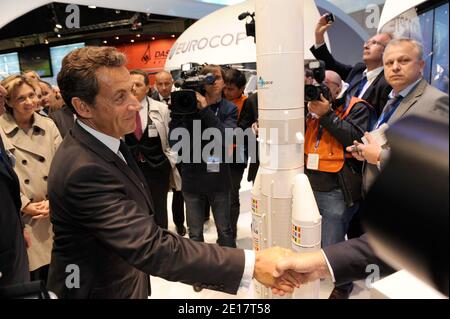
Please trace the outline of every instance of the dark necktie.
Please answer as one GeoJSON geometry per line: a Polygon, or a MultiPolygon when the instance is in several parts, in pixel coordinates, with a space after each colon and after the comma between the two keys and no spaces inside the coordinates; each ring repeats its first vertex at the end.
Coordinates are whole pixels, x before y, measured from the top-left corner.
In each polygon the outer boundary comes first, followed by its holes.
{"type": "Polygon", "coordinates": [[[395,97],[390,99],[389,99],[384,108],[376,125],[376,128],[380,127],[383,123],[387,123],[401,102],[403,98],[403,96],[399,95],[395,97]]]}
{"type": "Polygon", "coordinates": [[[142,138],[143,133],[142,130],[142,125],[141,118],[139,112],[137,112],[136,115],[136,127],[134,133],[134,134],[138,141],[142,138]]]}
{"type": "Polygon", "coordinates": [[[353,95],[353,96],[358,97],[362,91],[365,85],[367,84],[368,80],[366,76],[363,76],[363,77],[360,82],[357,89],[353,95]]]}
{"type": "Polygon", "coordinates": [[[169,105],[169,100],[171,99],[167,98],[163,98],[164,103],[167,105],[169,105]]]}
{"type": "Polygon", "coordinates": [[[120,143],[119,150],[122,155],[124,158],[127,164],[133,171],[138,178],[140,178],[140,170],[135,161],[127,145],[121,140],[120,143]]]}

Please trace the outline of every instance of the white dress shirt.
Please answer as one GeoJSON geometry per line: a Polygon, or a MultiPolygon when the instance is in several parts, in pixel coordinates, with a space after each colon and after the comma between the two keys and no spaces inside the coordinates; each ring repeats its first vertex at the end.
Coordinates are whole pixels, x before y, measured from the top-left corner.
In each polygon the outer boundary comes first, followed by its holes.
{"type": "Polygon", "coordinates": [[[373,70],[369,71],[367,69],[363,72],[363,76],[367,77],[367,82],[361,91],[358,97],[358,98],[362,98],[365,93],[369,87],[375,80],[383,70],[384,69],[383,66],[381,66],[373,70]]]}
{"type": "Polygon", "coordinates": [[[140,109],[139,114],[141,119],[142,129],[142,133],[144,132],[148,124],[149,109],[150,105],[149,97],[146,96],[140,103],[142,108],[140,109]]]}

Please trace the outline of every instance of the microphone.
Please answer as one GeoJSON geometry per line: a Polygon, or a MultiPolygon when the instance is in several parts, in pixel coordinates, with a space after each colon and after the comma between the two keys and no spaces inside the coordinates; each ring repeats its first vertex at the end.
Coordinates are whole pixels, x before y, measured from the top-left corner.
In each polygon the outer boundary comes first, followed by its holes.
{"type": "Polygon", "coordinates": [[[238,17],[239,20],[242,20],[248,17],[248,16],[252,16],[251,15],[249,12],[243,12],[245,13],[241,13],[238,17]]]}

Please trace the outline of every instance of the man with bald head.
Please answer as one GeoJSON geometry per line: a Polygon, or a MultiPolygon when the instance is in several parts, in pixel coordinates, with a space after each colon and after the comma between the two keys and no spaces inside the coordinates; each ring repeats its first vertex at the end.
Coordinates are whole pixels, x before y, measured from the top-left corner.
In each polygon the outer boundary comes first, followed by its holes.
{"type": "MultiPolygon", "coordinates": [[[[322,248],[345,240],[350,220],[358,209],[361,198],[362,176],[362,165],[349,154],[345,152],[345,147],[352,145],[354,140],[360,140],[370,123],[370,118],[374,116],[374,110],[367,102],[356,97],[346,99],[349,85],[343,81],[335,71],[326,71],[324,83],[329,90],[329,96],[322,95],[319,101],[308,102],[308,113],[306,121],[305,146],[306,172],[311,184],[322,218],[322,248]]],[[[348,296],[352,289],[351,285],[334,289],[344,298],[348,296]]]]}
{"type": "Polygon", "coordinates": [[[160,71],[162,72],[158,72],[155,76],[155,85],[156,91],[152,96],[153,99],[158,101],[163,102],[166,104],[170,104],[170,98],[173,86],[173,81],[174,83],[172,76],[169,72],[165,71],[160,71]]]}

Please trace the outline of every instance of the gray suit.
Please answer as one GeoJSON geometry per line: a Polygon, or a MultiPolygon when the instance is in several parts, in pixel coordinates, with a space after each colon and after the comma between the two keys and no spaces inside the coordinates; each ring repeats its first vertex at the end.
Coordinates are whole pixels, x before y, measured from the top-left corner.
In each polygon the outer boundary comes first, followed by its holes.
{"type": "Polygon", "coordinates": [[[61,145],[53,160],[48,182],[49,197],[52,209],[51,219],[54,226],[55,237],[49,274],[48,287],[61,298],[146,298],[150,295],[149,274],[161,277],[171,281],[179,281],[229,293],[236,293],[244,271],[245,258],[242,250],[225,248],[215,245],[196,242],[189,240],[158,227],[154,220],[152,202],[143,176],[126,147],[121,152],[127,161],[128,165],[116,154],[76,123],[61,145]],[[66,278],[70,283],[73,270],[67,270],[67,265],[75,265],[79,267],[80,285],[79,289],[66,286],[66,278]]]}
{"type": "MultiPolygon", "coordinates": [[[[438,120],[444,118],[448,118],[449,96],[428,84],[424,78],[411,91],[408,95],[404,97],[402,101],[386,124],[391,125],[402,118],[413,115],[418,115],[420,116],[438,120]]],[[[379,173],[377,166],[365,162],[363,170],[363,189],[365,194],[366,194],[379,173]]],[[[382,151],[380,161],[381,166],[383,166],[388,158],[389,154],[388,149],[382,151]]]]}

